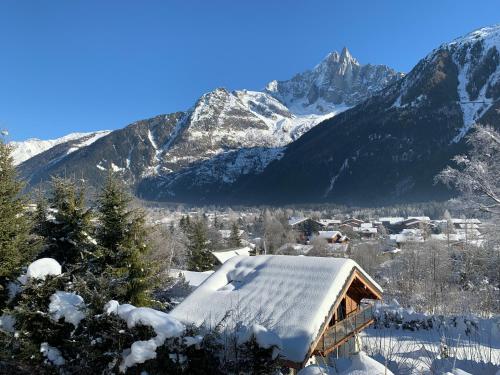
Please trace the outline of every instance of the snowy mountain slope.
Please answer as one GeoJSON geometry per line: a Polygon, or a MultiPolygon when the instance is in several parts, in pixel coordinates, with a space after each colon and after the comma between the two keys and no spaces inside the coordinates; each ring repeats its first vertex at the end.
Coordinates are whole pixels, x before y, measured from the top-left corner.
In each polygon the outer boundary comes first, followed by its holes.
{"type": "MultiPolygon", "coordinates": [[[[243,175],[252,175],[261,172],[268,164],[282,155],[283,148],[323,121],[346,109],[349,105],[330,107],[328,111],[310,108],[307,112],[290,109],[285,102],[268,92],[241,90],[231,92],[223,88],[218,88],[202,96],[190,110],[136,122],[123,129],[112,132],[98,141],[67,155],[63,149],[55,147],[39,154],[22,164],[21,172],[31,185],[42,183],[55,174],[77,175],[88,180],[91,185],[98,185],[108,169],[121,173],[125,181],[135,187],[139,187],[138,194],[149,199],[177,199],[188,191],[195,192],[216,190],[222,191],[243,175]]],[[[369,90],[359,81],[352,87],[350,106],[355,103],[354,97],[365,98],[369,90]],[[357,94],[354,90],[363,91],[357,94]]],[[[365,85],[380,85],[383,80],[377,76],[377,82],[365,78],[365,85]]],[[[387,83],[398,75],[387,68],[387,83]]],[[[331,59],[320,63],[326,68],[331,63],[338,63],[331,59]]],[[[347,92],[349,88],[343,87],[343,94],[347,92]]]]}
{"type": "Polygon", "coordinates": [[[56,139],[50,140],[30,139],[18,142],[14,141],[9,143],[13,148],[12,155],[14,159],[14,164],[18,165],[27,160],[57,145],[72,141],[82,140],[80,148],[90,144],[101,137],[107,135],[110,131],[97,131],[99,132],[79,133],[72,133],[56,139]]]}
{"type": "Polygon", "coordinates": [[[262,173],[250,179],[245,177],[236,182],[232,189],[235,202],[255,202],[252,197],[258,197],[258,202],[305,202],[324,201],[371,205],[401,202],[446,199],[452,194],[444,185],[434,184],[434,176],[449,163],[453,156],[468,151],[464,138],[475,122],[500,127],[500,81],[499,77],[500,25],[481,29],[438,47],[422,60],[403,78],[357,106],[334,117],[315,127],[287,147],[279,161],[271,162],[262,173]]]}

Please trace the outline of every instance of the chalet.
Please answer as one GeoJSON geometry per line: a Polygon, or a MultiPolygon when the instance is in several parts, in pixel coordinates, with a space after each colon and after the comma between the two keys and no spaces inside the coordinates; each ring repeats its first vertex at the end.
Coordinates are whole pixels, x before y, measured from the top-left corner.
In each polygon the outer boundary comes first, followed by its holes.
{"type": "Polygon", "coordinates": [[[382,289],[357,263],[350,259],[342,258],[325,258],[270,255],[271,256],[235,257],[225,263],[170,313],[175,318],[187,324],[211,328],[217,325],[229,314],[233,314],[231,319],[226,319],[226,328],[228,333],[233,332],[237,323],[248,325],[256,323],[263,325],[280,337],[282,342],[281,355],[283,359],[283,365],[296,371],[317,360],[332,355],[346,355],[359,350],[357,337],[360,332],[374,321],[372,310],[373,301],[382,299],[382,289]]]}
{"type": "Polygon", "coordinates": [[[378,230],[376,227],[373,227],[372,223],[362,223],[359,227],[355,227],[354,226],[353,231],[358,233],[359,234],[363,237],[368,238],[373,238],[377,236],[378,230]]]}
{"type": "Polygon", "coordinates": [[[425,242],[422,231],[419,229],[404,229],[398,234],[390,234],[390,241],[396,245],[399,249],[403,244],[408,243],[425,242]]]}
{"type": "Polygon", "coordinates": [[[339,227],[342,222],[340,221],[342,220],[334,219],[320,219],[319,222],[323,225],[326,230],[334,230],[334,229],[339,227]]]}
{"type": "Polygon", "coordinates": [[[425,222],[429,223],[431,221],[430,217],[426,216],[409,216],[407,220],[418,220],[422,222],[425,222]]]}
{"type": "Polygon", "coordinates": [[[297,240],[300,243],[305,243],[315,234],[320,230],[324,229],[324,225],[318,221],[314,220],[310,218],[302,217],[292,217],[288,219],[288,223],[292,228],[292,229],[298,233],[297,240]]]}
{"type": "Polygon", "coordinates": [[[346,225],[352,227],[350,228],[359,227],[365,222],[362,220],[354,218],[349,218],[351,219],[344,220],[342,223],[342,225],[346,225]]]}
{"type": "Polygon", "coordinates": [[[347,243],[349,240],[349,238],[338,231],[318,231],[317,237],[324,239],[329,243],[331,244],[336,243],[347,243]]]}
{"type": "Polygon", "coordinates": [[[406,219],[403,217],[380,217],[378,221],[382,223],[383,225],[388,227],[390,226],[397,225],[404,221],[406,219]]]}

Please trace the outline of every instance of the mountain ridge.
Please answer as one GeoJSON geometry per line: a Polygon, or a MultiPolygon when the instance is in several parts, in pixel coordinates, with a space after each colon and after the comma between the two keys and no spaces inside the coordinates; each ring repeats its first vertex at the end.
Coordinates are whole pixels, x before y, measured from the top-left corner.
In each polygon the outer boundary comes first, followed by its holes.
{"type": "MultiPolygon", "coordinates": [[[[229,91],[223,88],[218,88],[201,96],[190,109],[172,114],[158,116],[133,123],[122,129],[115,130],[87,147],[65,156],[72,144],[62,143],[35,156],[20,165],[21,174],[32,187],[48,180],[51,175],[71,175],[84,176],[90,185],[98,185],[107,169],[120,173],[125,181],[135,188],[139,185],[138,194],[143,195],[148,191],[148,198],[170,199],[177,196],[185,190],[184,184],[198,185],[231,184],[241,176],[259,173],[271,162],[280,157],[284,148],[320,122],[348,108],[346,105],[337,105],[327,97],[318,96],[317,100],[330,105],[329,111],[296,112],[268,92],[244,90],[229,91]]],[[[373,73],[370,82],[375,86],[387,81],[396,80],[399,74],[384,67],[382,76],[373,73]]],[[[344,83],[350,77],[342,77],[347,71],[328,70],[328,79],[324,82],[333,82],[333,76],[344,83]]],[[[353,64],[353,69],[359,69],[360,64],[351,57],[346,63],[353,64]]],[[[366,90],[356,96],[369,95],[370,90],[366,90]]],[[[323,66],[329,62],[322,61],[323,66]]]]}

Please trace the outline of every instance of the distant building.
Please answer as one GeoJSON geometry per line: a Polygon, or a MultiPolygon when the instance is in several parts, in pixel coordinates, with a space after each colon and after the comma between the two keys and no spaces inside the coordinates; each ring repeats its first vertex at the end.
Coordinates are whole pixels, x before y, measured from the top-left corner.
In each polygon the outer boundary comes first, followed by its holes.
{"type": "Polygon", "coordinates": [[[338,231],[319,231],[316,237],[318,237],[324,239],[329,243],[331,244],[336,243],[345,243],[349,241],[349,238],[338,231]]]}
{"type": "Polygon", "coordinates": [[[359,227],[365,222],[362,220],[354,218],[349,218],[351,219],[344,220],[342,223],[342,225],[346,225],[352,227],[350,228],[359,227]]]}
{"type": "Polygon", "coordinates": [[[227,250],[219,251],[212,252],[212,254],[220,265],[225,263],[226,262],[230,259],[237,256],[250,256],[253,250],[251,247],[247,246],[245,247],[227,250]]]}
{"type": "Polygon", "coordinates": [[[292,217],[288,219],[288,223],[297,234],[297,242],[301,243],[305,243],[309,241],[313,235],[318,233],[320,230],[324,229],[324,225],[318,221],[314,220],[310,218],[302,217],[292,217]]]}
{"type": "Polygon", "coordinates": [[[375,227],[373,227],[372,223],[362,223],[359,227],[355,227],[354,226],[353,231],[357,233],[362,237],[367,238],[374,238],[376,237],[378,233],[378,229],[375,227]]]}
{"type": "Polygon", "coordinates": [[[424,242],[425,240],[422,231],[419,229],[403,229],[401,233],[397,234],[391,234],[390,237],[390,241],[397,245],[399,249],[403,244],[407,243],[424,242]]]}

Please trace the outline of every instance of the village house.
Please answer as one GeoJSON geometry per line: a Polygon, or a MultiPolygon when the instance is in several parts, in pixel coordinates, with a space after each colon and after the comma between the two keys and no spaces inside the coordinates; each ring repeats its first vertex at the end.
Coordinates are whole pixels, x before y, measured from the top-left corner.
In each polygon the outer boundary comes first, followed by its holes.
{"type": "Polygon", "coordinates": [[[242,256],[235,257],[226,262],[170,313],[173,317],[187,324],[208,328],[214,327],[230,314],[231,319],[226,319],[226,333],[230,334],[234,332],[236,322],[246,325],[261,324],[280,337],[282,364],[295,372],[309,364],[323,361],[326,356],[345,356],[360,351],[359,332],[374,322],[372,310],[374,301],[382,299],[382,288],[352,259],[334,258],[302,257],[271,255],[250,257],[242,256]]]}
{"type": "Polygon", "coordinates": [[[317,235],[317,237],[321,238],[326,240],[326,242],[331,244],[336,243],[347,243],[349,240],[349,238],[338,231],[319,231],[317,235]]]}
{"type": "Polygon", "coordinates": [[[421,230],[419,229],[403,229],[400,233],[396,234],[391,234],[389,237],[389,242],[393,244],[398,248],[401,248],[404,244],[409,243],[424,242],[425,239],[421,230]]]}
{"type": "Polygon", "coordinates": [[[328,250],[332,252],[343,253],[347,252],[350,239],[338,231],[319,231],[315,238],[319,238],[325,240],[328,245],[328,250]]]}
{"type": "Polygon", "coordinates": [[[403,217],[381,217],[377,220],[380,222],[385,226],[387,227],[397,225],[404,221],[406,219],[403,217]]]}
{"type": "Polygon", "coordinates": [[[343,221],[342,224],[342,225],[349,226],[352,228],[356,227],[360,227],[364,222],[365,221],[358,219],[354,218],[350,218],[348,219],[343,221]]]}
{"type": "Polygon", "coordinates": [[[361,237],[366,238],[374,238],[376,237],[378,233],[378,229],[372,226],[374,225],[370,222],[368,223],[363,223],[358,227],[354,227],[353,230],[354,232],[358,233],[361,237]]]}
{"type": "Polygon", "coordinates": [[[337,219],[320,219],[319,222],[323,225],[325,230],[333,230],[338,229],[342,222],[341,220],[337,219]]]}
{"type": "Polygon", "coordinates": [[[305,217],[289,217],[288,223],[297,234],[297,243],[306,243],[310,240],[313,235],[317,234],[320,230],[324,229],[324,225],[318,221],[305,217]]]}

